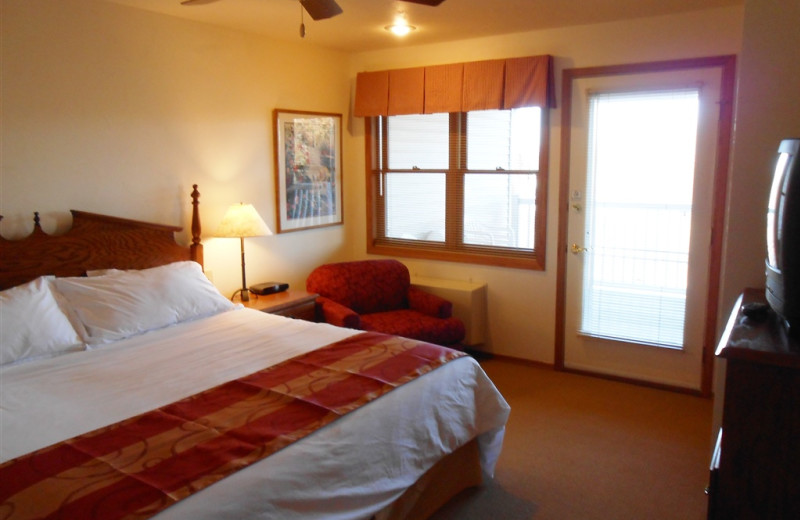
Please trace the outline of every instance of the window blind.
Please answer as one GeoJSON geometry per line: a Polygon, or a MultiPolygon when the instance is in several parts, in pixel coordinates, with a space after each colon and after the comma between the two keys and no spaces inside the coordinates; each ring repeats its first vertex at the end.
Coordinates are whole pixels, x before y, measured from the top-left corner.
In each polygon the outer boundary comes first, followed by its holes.
{"type": "Polygon", "coordinates": [[[618,340],[676,348],[683,346],[696,138],[699,102],[697,88],[665,91],[593,93],[589,98],[589,129],[585,207],[586,222],[581,333],[618,340]]]}

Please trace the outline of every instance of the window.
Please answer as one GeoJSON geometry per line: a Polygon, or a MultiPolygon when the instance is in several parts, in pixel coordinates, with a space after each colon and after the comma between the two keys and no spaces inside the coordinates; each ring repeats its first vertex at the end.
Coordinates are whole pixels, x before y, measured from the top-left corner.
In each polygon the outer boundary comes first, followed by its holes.
{"type": "Polygon", "coordinates": [[[538,107],[525,107],[515,109],[433,114],[378,116],[368,119],[369,211],[369,252],[374,253],[536,269],[544,269],[546,193],[546,111],[538,107]]]}

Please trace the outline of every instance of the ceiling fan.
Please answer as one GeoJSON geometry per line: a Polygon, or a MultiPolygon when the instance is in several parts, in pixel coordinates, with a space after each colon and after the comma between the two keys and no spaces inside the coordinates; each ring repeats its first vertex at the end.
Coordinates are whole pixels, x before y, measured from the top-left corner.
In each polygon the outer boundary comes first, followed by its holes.
{"type": "MultiPolygon", "coordinates": [[[[337,4],[335,0],[299,0],[302,6],[314,20],[320,20],[330,18],[342,13],[341,7],[337,4]]],[[[445,0],[403,0],[403,1],[430,6],[437,6],[445,0]]],[[[186,6],[209,4],[218,0],[182,0],[181,4],[186,6]]]]}

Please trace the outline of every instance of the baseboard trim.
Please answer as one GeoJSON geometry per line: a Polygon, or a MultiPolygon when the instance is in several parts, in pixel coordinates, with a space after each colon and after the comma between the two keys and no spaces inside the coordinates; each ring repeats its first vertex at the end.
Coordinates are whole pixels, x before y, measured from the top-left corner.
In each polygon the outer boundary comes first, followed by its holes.
{"type": "Polygon", "coordinates": [[[489,360],[497,360],[527,366],[531,366],[541,368],[555,369],[554,364],[505,355],[476,350],[464,349],[467,353],[478,361],[489,360]]]}
{"type": "Polygon", "coordinates": [[[603,379],[645,387],[663,390],[705,398],[712,398],[713,396],[706,395],[700,390],[662,383],[652,382],[638,379],[581,369],[569,368],[556,368],[554,364],[505,355],[489,353],[487,352],[467,349],[465,351],[479,362],[486,360],[495,360],[512,363],[519,365],[547,369],[579,375],[603,379]]]}
{"type": "Polygon", "coordinates": [[[662,383],[654,382],[621,376],[580,369],[569,368],[565,367],[562,371],[575,374],[598,378],[640,386],[657,389],[700,397],[707,398],[711,397],[706,395],[699,389],[695,389],[662,383]]]}

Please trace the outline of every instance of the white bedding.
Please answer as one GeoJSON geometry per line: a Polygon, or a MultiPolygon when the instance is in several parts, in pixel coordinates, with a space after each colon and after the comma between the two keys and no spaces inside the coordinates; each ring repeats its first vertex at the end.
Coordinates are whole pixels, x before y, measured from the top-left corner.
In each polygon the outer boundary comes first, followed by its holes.
{"type": "MultiPolygon", "coordinates": [[[[160,513],[157,519],[314,519],[365,519],[395,500],[441,457],[478,436],[484,471],[491,475],[500,450],[509,407],[474,359],[465,356],[399,388],[266,459],[232,475],[160,513]]],[[[65,354],[59,357],[0,367],[0,457],[2,461],[150,410],[351,335],[358,331],[288,319],[247,309],[237,309],[129,338],[96,349],[65,354]]]]}

